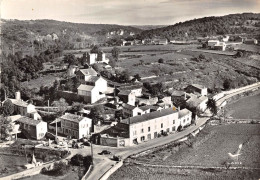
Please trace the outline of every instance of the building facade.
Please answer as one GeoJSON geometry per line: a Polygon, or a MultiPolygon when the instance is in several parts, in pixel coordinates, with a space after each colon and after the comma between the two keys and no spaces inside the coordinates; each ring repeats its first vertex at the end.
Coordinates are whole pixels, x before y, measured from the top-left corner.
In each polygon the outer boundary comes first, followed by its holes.
{"type": "Polygon", "coordinates": [[[84,137],[88,137],[90,135],[92,126],[92,119],[89,119],[89,118],[76,115],[68,113],[64,113],[66,114],[58,118],[58,122],[59,120],[61,123],[61,129],[62,133],[68,136],[79,139],[84,137]]]}

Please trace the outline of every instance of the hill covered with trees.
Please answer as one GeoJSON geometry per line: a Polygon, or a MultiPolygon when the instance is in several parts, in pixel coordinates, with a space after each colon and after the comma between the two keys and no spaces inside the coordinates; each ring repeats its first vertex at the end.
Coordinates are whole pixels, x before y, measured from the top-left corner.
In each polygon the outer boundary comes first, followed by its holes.
{"type": "Polygon", "coordinates": [[[189,37],[190,38],[194,38],[200,36],[220,35],[229,34],[239,34],[244,33],[249,34],[253,36],[256,36],[260,34],[260,13],[256,14],[252,13],[244,13],[242,14],[232,14],[224,16],[218,17],[206,17],[187,21],[178,23],[170,26],[160,28],[144,31],[140,33],[140,37],[143,39],[145,38],[162,37],[169,39],[174,38],[180,39],[189,37]]]}
{"type": "Polygon", "coordinates": [[[15,50],[22,49],[22,50],[29,49],[32,47],[36,48],[46,48],[51,45],[60,46],[64,49],[72,49],[75,45],[80,44],[88,44],[86,45],[101,43],[105,43],[108,35],[111,37],[116,36],[128,37],[130,33],[136,34],[141,32],[141,29],[129,26],[125,26],[110,24],[88,24],[65,22],[53,20],[5,20],[1,19],[2,43],[2,49],[6,51],[10,50],[14,48],[15,50]]]}

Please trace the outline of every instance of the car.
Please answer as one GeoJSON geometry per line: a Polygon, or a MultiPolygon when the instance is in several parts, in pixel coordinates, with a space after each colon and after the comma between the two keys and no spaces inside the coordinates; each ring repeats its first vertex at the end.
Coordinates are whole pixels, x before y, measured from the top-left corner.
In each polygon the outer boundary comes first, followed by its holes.
{"type": "Polygon", "coordinates": [[[111,152],[107,150],[103,150],[101,153],[98,154],[103,155],[111,154],[111,152]]]}

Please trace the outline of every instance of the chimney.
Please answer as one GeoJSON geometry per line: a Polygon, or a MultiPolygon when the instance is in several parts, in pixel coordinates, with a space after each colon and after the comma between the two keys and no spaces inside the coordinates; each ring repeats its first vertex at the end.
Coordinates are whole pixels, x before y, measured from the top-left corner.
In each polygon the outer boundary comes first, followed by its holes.
{"type": "Polygon", "coordinates": [[[19,91],[18,90],[15,94],[15,99],[17,100],[21,100],[21,95],[19,91]]]}

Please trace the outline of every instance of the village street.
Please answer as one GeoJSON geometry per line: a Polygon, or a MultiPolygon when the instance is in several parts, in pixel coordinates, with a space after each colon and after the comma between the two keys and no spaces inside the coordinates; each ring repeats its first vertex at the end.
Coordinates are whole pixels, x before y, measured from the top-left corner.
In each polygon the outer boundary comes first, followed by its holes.
{"type": "MultiPolygon", "coordinates": [[[[130,156],[131,155],[139,153],[155,147],[161,146],[177,140],[182,138],[188,135],[196,130],[200,127],[204,125],[210,117],[210,114],[208,109],[205,114],[206,114],[206,117],[198,118],[197,121],[196,125],[197,126],[193,125],[184,130],[183,131],[171,134],[165,137],[157,138],[141,144],[130,147],[119,148],[113,147],[106,147],[97,145],[93,145],[94,159],[94,167],[91,173],[87,178],[87,179],[92,180],[100,179],[104,173],[112,167],[116,162],[112,160],[108,159],[112,157],[111,155],[99,155],[97,154],[103,150],[108,150],[112,152],[112,154],[119,155],[124,159],[130,156]]],[[[225,92],[226,96],[223,97],[217,101],[217,105],[220,105],[225,101],[231,97],[243,92],[249,91],[260,87],[260,83],[256,83],[256,84],[236,89],[237,90],[232,90],[228,92],[225,92]]],[[[86,154],[90,154],[90,148],[89,146],[87,151],[84,150],[86,149],[76,150],[81,152],[80,153],[86,154]]]]}

